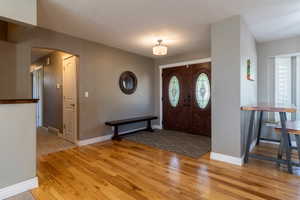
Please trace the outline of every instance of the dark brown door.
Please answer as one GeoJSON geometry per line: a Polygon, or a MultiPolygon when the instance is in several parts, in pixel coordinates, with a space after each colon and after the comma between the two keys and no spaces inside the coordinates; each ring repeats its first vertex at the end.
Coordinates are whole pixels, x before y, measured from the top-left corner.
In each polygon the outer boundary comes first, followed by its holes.
{"type": "Polygon", "coordinates": [[[190,76],[191,83],[190,84],[191,106],[190,129],[189,133],[198,134],[209,136],[211,136],[211,63],[203,63],[201,64],[191,65],[189,70],[191,75],[190,76]]]}
{"type": "Polygon", "coordinates": [[[163,117],[164,115],[163,124],[165,129],[170,130],[186,131],[189,126],[188,116],[189,114],[189,109],[187,106],[186,98],[187,94],[187,86],[188,85],[184,84],[187,74],[186,67],[182,66],[183,67],[177,67],[163,70],[163,117]]]}
{"type": "Polygon", "coordinates": [[[163,71],[163,125],[164,129],[182,131],[194,134],[198,134],[207,136],[211,136],[211,89],[210,81],[211,79],[211,63],[203,63],[201,64],[197,64],[165,69],[163,71]]]}

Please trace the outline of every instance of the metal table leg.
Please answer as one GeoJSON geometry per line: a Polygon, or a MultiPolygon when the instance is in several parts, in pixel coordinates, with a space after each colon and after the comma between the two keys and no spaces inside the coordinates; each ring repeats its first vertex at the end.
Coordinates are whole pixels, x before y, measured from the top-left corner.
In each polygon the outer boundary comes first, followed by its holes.
{"type": "Polygon", "coordinates": [[[259,122],[258,133],[256,145],[259,145],[261,136],[261,131],[263,119],[263,113],[265,112],[261,111],[260,113],[259,122]]]}
{"type": "Polygon", "coordinates": [[[295,136],[297,148],[298,153],[299,165],[300,163],[300,136],[296,134],[295,136]]]}
{"type": "Polygon", "coordinates": [[[255,114],[256,111],[251,111],[251,114],[249,126],[248,134],[246,146],[246,150],[245,154],[244,163],[247,163],[248,161],[250,151],[250,147],[252,142],[253,134],[253,129],[255,114]]]}
{"type": "Polygon", "coordinates": [[[288,172],[291,173],[293,173],[292,169],[291,152],[291,148],[289,142],[289,137],[288,133],[286,129],[286,113],[282,112],[280,112],[280,116],[282,131],[283,143],[286,154],[286,159],[288,168],[288,172]]]}

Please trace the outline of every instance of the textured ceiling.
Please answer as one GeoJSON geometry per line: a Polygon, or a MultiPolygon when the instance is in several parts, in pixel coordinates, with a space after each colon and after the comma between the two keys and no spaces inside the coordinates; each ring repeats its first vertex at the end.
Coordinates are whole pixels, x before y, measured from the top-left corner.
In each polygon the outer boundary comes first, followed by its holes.
{"type": "Polygon", "coordinates": [[[163,39],[165,44],[169,46],[169,55],[174,55],[202,49],[210,49],[210,24],[234,15],[242,15],[253,34],[259,42],[294,36],[300,34],[300,0],[180,0],[90,0],[86,1],[82,0],[41,0],[38,6],[38,22],[39,26],[81,38],[115,47],[146,56],[153,57],[151,50],[157,39],[163,39]]]}

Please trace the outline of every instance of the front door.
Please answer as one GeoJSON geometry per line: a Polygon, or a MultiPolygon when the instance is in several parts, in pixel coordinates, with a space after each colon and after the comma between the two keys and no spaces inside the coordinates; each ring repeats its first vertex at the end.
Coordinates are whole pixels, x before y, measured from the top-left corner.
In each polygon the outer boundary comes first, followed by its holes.
{"type": "Polygon", "coordinates": [[[165,69],[163,71],[163,125],[164,129],[182,131],[194,134],[209,136],[211,136],[211,87],[210,83],[211,77],[211,63],[202,63],[187,66],[183,66],[165,69]]]}
{"type": "Polygon", "coordinates": [[[77,59],[75,55],[64,60],[63,67],[63,121],[63,137],[71,142],[75,143],[77,138],[77,103],[76,70],[76,63],[77,59]]]}

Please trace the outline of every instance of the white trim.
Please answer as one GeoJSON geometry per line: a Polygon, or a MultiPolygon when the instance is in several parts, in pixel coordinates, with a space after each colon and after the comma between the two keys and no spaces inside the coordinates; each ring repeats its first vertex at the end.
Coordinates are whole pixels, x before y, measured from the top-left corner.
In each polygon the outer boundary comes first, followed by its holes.
{"type": "MultiPolygon", "coordinates": [[[[79,146],[83,146],[96,143],[107,141],[112,139],[113,134],[109,134],[107,135],[101,136],[88,139],[84,140],[81,140],[77,141],[77,145],[79,146]]],[[[124,131],[119,132],[119,136],[120,135],[132,132],[144,130],[147,128],[145,127],[141,127],[143,128],[140,128],[124,131]]],[[[113,131],[113,128],[112,129],[113,131]]]]}
{"type": "Polygon", "coordinates": [[[38,178],[36,177],[33,178],[19,183],[9,186],[8,186],[4,188],[0,189],[0,199],[6,199],[10,197],[14,196],[27,191],[38,187],[38,178]]]}
{"type": "Polygon", "coordinates": [[[162,126],[160,125],[152,125],[152,128],[155,129],[162,129],[162,126]]]}
{"type": "Polygon", "coordinates": [[[101,136],[88,139],[84,140],[78,140],[77,143],[78,146],[83,146],[96,143],[103,142],[111,139],[112,135],[113,134],[108,134],[110,135],[101,136]]]}
{"type": "Polygon", "coordinates": [[[235,157],[223,154],[212,152],[210,154],[210,159],[213,160],[224,162],[240,166],[244,165],[243,164],[243,158],[241,157],[235,157]]]}
{"type": "Polygon", "coordinates": [[[60,133],[59,129],[58,129],[54,127],[48,126],[48,132],[50,132],[54,133],[58,135],[60,133]]]}
{"type": "Polygon", "coordinates": [[[176,67],[184,65],[198,64],[201,63],[211,62],[211,58],[210,57],[208,58],[198,59],[182,62],[174,63],[170,64],[162,65],[159,66],[159,91],[160,89],[159,98],[159,117],[160,115],[159,123],[160,123],[159,127],[162,127],[162,94],[162,73],[163,69],[168,68],[176,67]]]}

